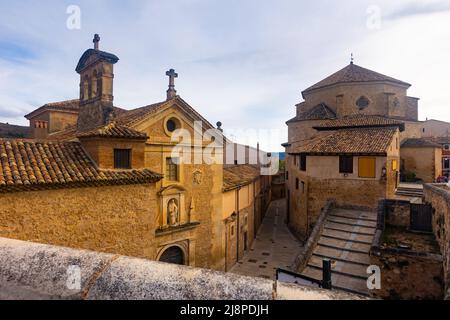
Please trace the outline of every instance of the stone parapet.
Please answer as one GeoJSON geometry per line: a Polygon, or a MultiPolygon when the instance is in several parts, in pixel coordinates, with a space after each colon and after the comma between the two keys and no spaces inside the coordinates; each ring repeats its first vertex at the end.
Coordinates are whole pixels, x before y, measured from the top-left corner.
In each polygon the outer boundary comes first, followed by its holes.
{"type": "Polygon", "coordinates": [[[58,299],[89,300],[252,300],[342,300],[362,299],[361,297],[343,292],[323,290],[276,282],[264,279],[246,277],[208,270],[168,264],[141,259],[82,250],[78,250],[15,240],[0,238],[0,299],[58,299]]]}

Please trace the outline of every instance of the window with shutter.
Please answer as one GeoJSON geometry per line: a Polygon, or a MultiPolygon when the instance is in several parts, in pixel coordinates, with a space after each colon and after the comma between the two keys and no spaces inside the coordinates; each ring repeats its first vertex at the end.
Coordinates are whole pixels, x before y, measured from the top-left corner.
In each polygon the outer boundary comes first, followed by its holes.
{"type": "Polygon", "coordinates": [[[375,178],[376,176],[376,158],[374,157],[360,157],[358,163],[358,165],[359,177],[364,178],[375,178]]]}

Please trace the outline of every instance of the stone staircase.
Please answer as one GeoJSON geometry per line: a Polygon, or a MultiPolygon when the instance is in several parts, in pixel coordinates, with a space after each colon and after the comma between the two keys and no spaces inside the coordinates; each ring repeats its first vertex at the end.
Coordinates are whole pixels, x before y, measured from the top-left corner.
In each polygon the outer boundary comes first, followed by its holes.
{"type": "Polygon", "coordinates": [[[423,196],[423,186],[419,184],[400,184],[398,188],[397,187],[396,195],[401,196],[417,198],[422,198],[423,196]]]}
{"type": "Polygon", "coordinates": [[[334,288],[339,289],[358,294],[368,295],[367,280],[368,277],[367,270],[370,264],[370,259],[369,254],[373,239],[375,234],[377,222],[377,214],[374,212],[340,209],[333,209],[328,216],[321,235],[306,266],[301,274],[308,277],[318,280],[322,280],[322,261],[324,258],[332,260],[332,283],[334,288]]]}

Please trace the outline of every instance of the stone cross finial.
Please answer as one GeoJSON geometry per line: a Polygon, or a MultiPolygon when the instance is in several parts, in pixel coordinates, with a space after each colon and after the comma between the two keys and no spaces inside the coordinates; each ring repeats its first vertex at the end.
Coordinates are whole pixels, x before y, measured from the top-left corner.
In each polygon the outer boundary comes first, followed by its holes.
{"type": "Polygon", "coordinates": [[[166,72],[166,74],[169,78],[169,88],[167,91],[167,98],[168,100],[176,96],[175,83],[175,78],[178,78],[178,74],[176,73],[174,69],[170,69],[170,70],[166,72]]]}
{"type": "Polygon", "coordinates": [[[354,62],[354,56],[352,52],[351,54],[351,64],[355,63],[354,62]]]}
{"type": "Polygon", "coordinates": [[[97,33],[96,35],[95,33],[93,41],[94,45],[94,49],[97,50],[99,50],[99,47],[100,37],[97,33]]]}

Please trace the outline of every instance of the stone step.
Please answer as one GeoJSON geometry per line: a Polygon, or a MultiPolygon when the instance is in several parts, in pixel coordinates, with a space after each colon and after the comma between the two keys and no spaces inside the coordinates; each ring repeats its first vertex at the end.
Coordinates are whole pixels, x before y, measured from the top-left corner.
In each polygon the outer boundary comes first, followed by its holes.
{"type": "MultiPolygon", "coordinates": [[[[368,295],[369,291],[367,287],[367,281],[358,278],[337,274],[332,274],[332,284],[334,289],[339,289],[360,294],[364,295],[368,295]]],[[[311,267],[306,267],[302,274],[302,275],[321,281],[322,279],[322,271],[311,267]]]]}
{"type": "Polygon", "coordinates": [[[314,249],[313,254],[317,256],[345,262],[350,262],[368,266],[370,265],[370,258],[367,253],[363,253],[355,252],[333,248],[332,248],[319,245],[314,249]]]}
{"type": "Polygon", "coordinates": [[[337,208],[339,209],[335,209],[329,214],[334,215],[336,215],[348,218],[369,219],[375,221],[377,220],[377,214],[376,212],[364,211],[341,209],[337,208]]]}
{"type": "Polygon", "coordinates": [[[333,218],[342,218],[351,220],[356,221],[374,222],[376,223],[377,222],[377,218],[376,217],[372,217],[368,218],[369,217],[362,217],[358,216],[352,217],[338,214],[334,213],[330,213],[328,217],[333,218]]]}
{"type": "MultiPolygon", "coordinates": [[[[359,278],[367,281],[368,276],[367,272],[367,267],[357,264],[352,264],[354,263],[332,260],[332,273],[342,274],[350,276],[359,278]]],[[[323,259],[313,255],[308,263],[308,266],[318,269],[322,270],[323,264],[323,259]]]]}
{"type": "Polygon", "coordinates": [[[377,222],[376,221],[372,221],[362,220],[355,218],[345,218],[333,216],[329,216],[326,221],[332,222],[349,225],[360,226],[365,227],[376,228],[377,224],[377,222]]]}
{"type": "Polygon", "coordinates": [[[375,234],[376,228],[372,227],[365,227],[348,225],[340,223],[333,222],[329,222],[327,221],[324,226],[326,228],[334,230],[342,231],[346,231],[352,233],[360,234],[365,235],[369,235],[373,236],[375,234]]]}
{"type": "Polygon", "coordinates": [[[352,234],[351,232],[345,231],[339,231],[328,229],[324,229],[322,233],[322,236],[330,237],[331,238],[335,238],[339,240],[349,240],[361,242],[367,244],[372,244],[373,236],[371,235],[362,235],[352,234]]]}
{"type": "Polygon", "coordinates": [[[364,253],[369,253],[371,248],[371,244],[365,244],[357,242],[354,242],[350,240],[342,240],[334,239],[323,236],[319,238],[318,244],[322,245],[323,246],[329,246],[339,248],[350,249],[356,251],[358,251],[364,253]]]}

